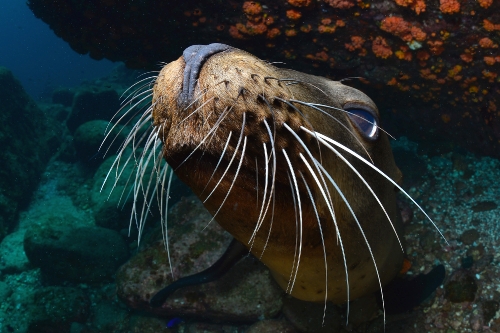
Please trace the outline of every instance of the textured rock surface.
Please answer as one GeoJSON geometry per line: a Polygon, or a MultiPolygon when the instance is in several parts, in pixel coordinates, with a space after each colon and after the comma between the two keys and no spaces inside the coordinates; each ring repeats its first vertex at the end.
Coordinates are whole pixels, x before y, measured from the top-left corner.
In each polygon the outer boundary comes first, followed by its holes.
{"type": "Polygon", "coordinates": [[[69,333],[71,330],[71,323],[82,323],[86,321],[89,315],[90,301],[89,297],[81,290],[69,287],[46,287],[37,291],[34,295],[33,299],[36,305],[35,312],[29,327],[28,332],[52,332],[69,333]]]}
{"type": "Polygon", "coordinates": [[[78,127],[86,122],[99,119],[109,121],[119,108],[119,97],[115,89],[104,88],[99,86],[90,86],[77,92],[74,97],[71,113],[67,121],[67,125],[70,131],[74,132],[78,127]]]}
{"type": "Polygon", "coordinates": [[[0,272],[5,273],[11,274],[17,272],[21,272],[28,269],[31,266],[27,258],[23,249],[24,236],[25,232],[24,230],[20,230],[6,236],[0,243],[0,272]]]}
{"type": "Polygon", "coordinates": [[[55,151],[59,144],[59,135],[62,131],[61,128],[57,128],[53,120],[43,113],[26,93],[20,84],[6,68],[0,66],[0,148],[0,203],[0,239],[4,237],[8,229],[14,227],[20,209],[26,206],[50,157],[55,151]]]}
{"type": "MultiPolygon", "coordinates": [[[[280,311],[282,304],[282,292],[270,275],[269,271],[259,262],[251,258],[245,258],[229,271],[225,276],[211,283],[180,289],[173,294],[160,309],[150,310],[148,301],[155,293],[173,281],[170,272],[167,254],[161,240],[136,255],[121,268],[117,276],[118,295],[126,304],[136,309],[147,309],[162,316],[199,317],[210,320],[241,322],[251,322],[261,318],[272,318],[280,311]]],[[[189,198],[181,201],[173,208],[169,216],[169,247],[175,279],[202,271],[207,268],[221,256],[232,237],[213,222],[207,229],[202,230],[212,218],[197,199],[189,198]]],[[[152,239],[161,237],[161,231],[157,229],[151,235],[152,239]]]]}
{"type": "Polygon", "coordinates": [[[24,248],[27,256],[33,265],[40,268],[45,277],[55,282],[68,281],[79,283],[86,282],[99,282],[109,280],[114,274],[117,269],[128,257],[128,249],[120,234],[112,230],[96,227],[48,226],[43,227],[34,225],[25,233],[24,248]]]}
{"type": "Polygon", "coordinates": [[[393,111],[393,122],[385,122],[384,126],[394,135],[410,134],[415,139],[441,143],[443,149],[451,149],[442,142],[442,138],[448,138],[478,153],[500,156],[499,76],[500,55],[498,51],[500,23],[500,2],[488,0],[470,1],[444,0],[382,0],[366,1],[344,0],[275,0],[227,2],[223,1],[212,2],[193,0],[183,2],[151,0],[137,2],[133,0],[98,0],[90,2],[66,0],[29,0],[28,4],[36,16],[47,22],[57,35],[66,40],[78,53],[89,53],[91,57],[125,61],[130,67],[156,69],[158,62],[169,62],[180,56],[183,49],[193,44],[220,42],[240,47],[270,61],[284,61],[287,67],[334,78],[361,77],[371,82],[368,90],[379,106],[393,111]]]}

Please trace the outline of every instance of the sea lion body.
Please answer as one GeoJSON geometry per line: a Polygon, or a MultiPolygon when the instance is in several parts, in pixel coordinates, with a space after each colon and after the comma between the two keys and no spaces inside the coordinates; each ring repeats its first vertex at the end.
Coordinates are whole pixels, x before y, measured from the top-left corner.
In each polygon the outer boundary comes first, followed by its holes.
{"type": "Polygon", "coordinates": [[[339,149],[343,159],[303,128],[326,135],[370,162],[396,183],[402,176],[395,164],[387,136],[381,131],[373,138],[366,138],[344,109],[354,108],[369,109],[378,121],[378,111],[372,100],[356,89],[325,78],[276,67],[242,50],[231,48],[210,55],[204,60],[194,85],[193,97],[186,99],[181,98],[185,83],[186,62],[183,56],[163,67],[154,84],[152,115],[155,133],[163,144],[162,155],[179,178],[188,185],[201,200],[217,222],[243,244],[270,269],[278,284],[299,300],[342,303],[376,291],[393,279],[402,267],[403,253],[399,237],[401,226],[397,215],[395,186],[355,156],[339,149]],[[335,182],[335,186],[314,162],[313,156],[335,182]],[[319,110],[296,101],[326,105],[319,110]],[[363,181],[352,167],[363,177],[363,181]]]}

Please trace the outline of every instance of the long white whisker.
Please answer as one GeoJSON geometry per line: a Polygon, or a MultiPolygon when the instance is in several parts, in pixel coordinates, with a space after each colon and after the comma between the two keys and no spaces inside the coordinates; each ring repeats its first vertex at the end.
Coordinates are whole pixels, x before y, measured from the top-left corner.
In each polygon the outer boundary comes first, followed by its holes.
{"type": "Polygon", "coordinates": [[[231,166],[236,156],[243,137],[246,119],[246,114],[244,111],[243,116],[243,120],[239,139],[232,157],[230,161],[223,174],[213,189],[203,202],[204,203],[206,202],[215,191],[221,182],[231,166]]]}
{"type": "Polygon", "coordinates": [[[319,111],[324,114],[328,116],[335,121],[340,125],[349,133],[350,133],[353,138],[357,141],[359,145],[365,152],[369,159],[373,162],[368,152],[360,140],[357,135],[355,135],[351,129],[350,129],[338,119],[332,115],[311,103],[307,103],[302,101],[294,100],[289,100],[292,102],[296,102],[296,103],[310,107],[315,110],[319,111]]]}
{"type": "MultiPolygon", "coordinates": [[[[348,165],[351,169],[360,179],[371,193],[385,214],[396,236],[402,251],[404,252],[404,247],[403,249],[402,243],[396,230],[394,225],[385,208],[382,204],[378,197],[371,187],[364,178],[350,162],[343,156],[333,147],[323,140],[322,139],[322,143],[328,148],[334,152],[342,161],[348,165]]],[[[315,162],[319,163],[318,161],[315,162]]]]}
{"type": "Polygon", "coordinates": [[[207,183],[201,193],[200,196],[203,194],[210,182],[213,178],[221,162],[222,161],[231,138],[232,134],[232,131],[230,131],[224,147],[217,164],[216,165],[211,175],[211,176],[207,182],[207,183]]]}
{"type": "MultiPolygon", "coordinates": [[[[298,153],[300,157],[306,166],[310,174],[315,181],[326,203],[333,221],[336,231],[337,235],[337,239],[340,245],[343,258],[344,267],[346,276],[347,302],[347,310],[346,325],[348,324],[348,320],[350,311],[350,290],[348,270],[346,257],[342,239],[334,211],[333,205],[331,203],[327,198],[326,194],[317,176],[313,170],[311,166],[307,161],[307,160],[302,153],[298,153]]],[[[318,174],[322,172],[318,170],[318,174]]]]}
{"type": "Polygon", "coordinates": [[[382,289],[382,285],[378,268],[370,245],[362,227],[354,211],[350,205],[348,201],[341,190],[337,184],[330,175],[324,168],[321,164],[317,164],[327,178],[329,179],[331,183],[337,191],[340,196],[351,213],[364,239],[366,245],[368,249],[373,262],[375,268],[381,294],[382,303],[384,315],[384,326],[385,324],[385,303],[382,289]]]}
{"type": "Polygon", "coordinates": [[[307,191],[315,214],[319,229],[321,238],[324,255],[325,275],[325,293],[324,310],[322,322],[322,327],[324,324],[326,313],[328,294],[328,273],[327,258],[326,249],[325,245],[323,232],[316,206],[313,196],[305,178],[301,171],[299,172],[307,191]]]}
{"type": "MultiPolygon", "coordinates": [[[[245,156],[244,157],[246,147],[247,139],[246,135],[244,138],[243,144],[240,161],[239,163],[232,182],[226,194],[225,198],[224,198],[215,214],[213,215],[211,221],[210,219],[209,224],[213,221],[219,212],[229,196],[230,193],[236,181],[238,175],[245,156]]],[[[207,226],[205,226],[203,230],[208,226],[208,223],[207,226]]],[[[236,150],[235,153],[236,155],[236,150]]]]}
{"type": "Polygon", "coordinates": [[[308,133],[312,135],[316,134],[319,138],[329,142],[345,151],[354,156],[377,172],[389,181],[410,199],[428,219],[439,233],[445,242],[449,245],[448,241],[446,239],[442,233],[434,222],[418,203],[399,185],[381,170],[372,164],[355,152],[341,144],[318,132],[313,132],[309,131],[306,127],[301,126],[300,128],[308,133]]]}
{"type": "Polygon", "coordinates": [[[295,266],[297,257],[299,232],[298,231],[299,228],[298,223],[298,212],[296,196],[295,190],[290,174],[290,173],[287,169],[287,174],[290,186],[290,191],[291,191],[294,209],[295,221],[295,237],[294,257],[293,259],[291,271],[286,290],[287,293],[290,293],[290,288],[292,281],[293,274],[295,270],[295,266]]]}
{"type": "Polygon", "coordinates": [[[298,272],[301,257],[302,247],[303,229],[302,210],[300,194],[297,182],[295,175],[295,172],[292,165],[287,153],[285,149],[282,149],[283,154],[287,162],[292,178],[296,190],[297,198],[297,203],[299,210],[299,233],[300,237],[299,248],[297,263],[293,281],[290,290],[290,294],[293,290],[294,284],[296,280],[298,272]]]}

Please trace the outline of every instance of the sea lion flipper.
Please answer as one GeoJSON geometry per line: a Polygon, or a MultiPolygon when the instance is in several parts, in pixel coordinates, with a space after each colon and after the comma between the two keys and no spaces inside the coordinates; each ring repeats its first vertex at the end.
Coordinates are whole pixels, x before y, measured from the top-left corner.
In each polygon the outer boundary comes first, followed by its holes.
{"type": "Polygon", "coordinates": [[[242,258],[249,253],[248,249],[241,243],[234,238],[224,253],[212,266],[201,272],[188,276],[179,279],[159,291],[150,299],[150,307],[161,307],[168,297],[179,288],[210,282],[216,280],[222,276],[242,258]]]}
{"type": "MultiPolygon", "coordinates": [[[[410,311],[424,301],[442,284],[445,277],[445,269],[443,265],[438,265],[432,269],[428,274],[421,274],[410,280],[406,278],[402,277],[394,279],[390,284],[383,288],[383,293],[386,313],[391,314],[397,314],[410,311]]],[[[380,304],[381,302],[380,293],[377,298],[380,304]]]]}

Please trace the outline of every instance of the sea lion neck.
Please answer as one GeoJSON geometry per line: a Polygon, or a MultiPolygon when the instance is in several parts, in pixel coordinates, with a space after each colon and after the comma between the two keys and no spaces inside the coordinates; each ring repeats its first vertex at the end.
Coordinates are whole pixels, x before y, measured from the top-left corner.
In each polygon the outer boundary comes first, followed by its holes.
{"type": "Polygon", "coordinates": [[[183,52],[183,56],[185,63],[183,83],[182,91],[179,97],[178,103],[179,107],[186,107],[192,102],[196,83],[201,69],[205,61],[211,56],[217,53],[231,49],[233,47],[219,43],[213,43],[208,45],[193,45],[187,48],[183,52]]]}

